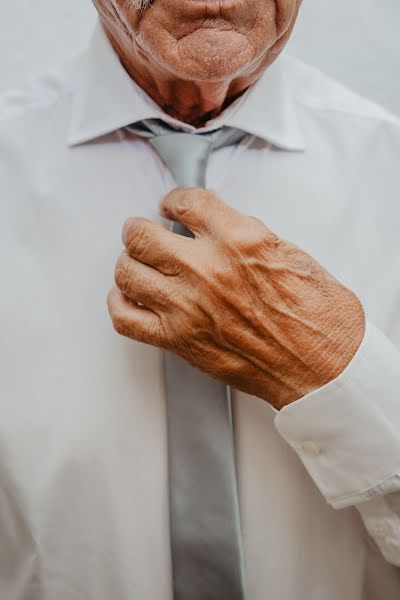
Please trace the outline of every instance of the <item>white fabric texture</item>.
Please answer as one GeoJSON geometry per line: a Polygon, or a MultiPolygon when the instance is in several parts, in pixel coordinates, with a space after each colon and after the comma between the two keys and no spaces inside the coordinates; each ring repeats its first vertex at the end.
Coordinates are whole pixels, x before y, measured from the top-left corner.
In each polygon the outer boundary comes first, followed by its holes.
{"type": "MultiPolygon", "coordinates": [[[[0,597],[10,600],[55,598],[59,600],[152,598],[171,599],[165,411],[162,351],[115,335],[108,313],[105,299],[112,283],[123,221],[134,214],[160,221],[158,202],[175,185],[170,173],[149,143],[126,130],[131,122],[154,117],[176,125],[126,74],[99,27],[87,53],[22,91],[2,97],[0,113],[0,270],[2,274],[0,369],[0,597]]],[[[264,221],[275,233],[305,249],[361,298],[369,325],[356,357],[340,377],[277,414],[264,401],[235,391],[233,398],[234,424],[249,600],[267,597],[289,600],[397,600],[400,594],[399,494],[400,490],[400,293],[398,220],[400,125],[397,119],[295,59],[281,58],[246,93],[203,129],[227,125],[252,132],[237,147],[215,150],[208,166],[207,185],[233,206],[264,221]]]]}
{"type": "MultiPolygon", "coordinates": [[[[314,65],[346,84],[359,93],[381,103],[400,115],[400,82],[396,75],[400,69],[398,25],[400,21],[400,2],[396,0],[339,0],[304,0],[298,23],[288,47],[289,52],[314,65]]],[[[0,2],[0,90],[18,87],[28,78],[58,64],[84,45],[92,27],[95,15],[91,0],[28,0],[13,0],[13,2],[0,2]]]]}

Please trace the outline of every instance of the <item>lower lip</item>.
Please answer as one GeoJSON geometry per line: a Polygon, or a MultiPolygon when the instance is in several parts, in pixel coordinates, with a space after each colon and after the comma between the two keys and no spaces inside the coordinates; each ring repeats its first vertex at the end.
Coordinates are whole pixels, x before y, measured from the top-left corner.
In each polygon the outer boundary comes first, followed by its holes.
{"type": "Polygon", "coordinates": [[[234,6],[240,3],[242,0],[183,0],[183,4],[198,5],[207,8],[208,13],[212,12],[215,9],[217,15],[218,11],[221,6],[225,7],[234,6]]]}

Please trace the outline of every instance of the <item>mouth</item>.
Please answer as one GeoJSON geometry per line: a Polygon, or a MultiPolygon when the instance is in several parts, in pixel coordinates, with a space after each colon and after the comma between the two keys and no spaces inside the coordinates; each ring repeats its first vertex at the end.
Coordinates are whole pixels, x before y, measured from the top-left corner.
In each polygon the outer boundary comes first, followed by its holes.
{"type": "Polygon", "coordinates": [[[207,15],[212,16],[219,16],[222,7],[226,12],[226,10],[233,9],[237,8],[238,5],[243,3],[243,0],[182,0],[183,5],[200,7],[207,15]]]}
{"type": "Polygon", "coordinates": [[[143,13],[161,10],[174,15],[174,19],[178,22],[183,37],[187,37],[187,26],[193,34],[195,31],[202,32],[206,35],[217,35],[223,32],[233,32],[242,33],[247,31],[254,26],[254,16],[249,8],[249,0],[133,0],[131,1],[141,3],[146,6],[142,9],[143,13]]]}
{"type": "MultiPolygon", "coordinates": [[[[218,17],[221,13],[221,8],[225,11],[234,10],[238,5],[243,4],[243,0],[179,0],[179,4],[184,8],[201,11],[202,14],[211,17],[218,17]]],[[[136,8],[140,10],[145,10],[164,0],[132,0],[136,8]]]]}

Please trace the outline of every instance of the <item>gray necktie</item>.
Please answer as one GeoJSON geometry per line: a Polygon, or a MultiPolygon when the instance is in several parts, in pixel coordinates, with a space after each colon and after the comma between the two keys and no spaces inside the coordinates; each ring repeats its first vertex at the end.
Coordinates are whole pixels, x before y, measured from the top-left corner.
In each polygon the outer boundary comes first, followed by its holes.
{"type": "MultiPolygon", "coordinates": [[[[230,390],[224,385],[208,377],[171,353],[165,353],[165,373],[167,408],[170,497],[170,526],[175,600],[244,600],[244,573],[232,425],[230,390]]],[[[245,136],[244,132],[230,128],[223,128],[207,134],[194,134],[175,131],[160,121],[147,120],[129,127],[132,132],[147,138],[170,169],[180,187],[205,187],[205,174],[209,155],[212,149],[237,142],[245,136]]],[[[175,223],[172,231],[185,235],[193,235],[179,223],[175,223]]]]}

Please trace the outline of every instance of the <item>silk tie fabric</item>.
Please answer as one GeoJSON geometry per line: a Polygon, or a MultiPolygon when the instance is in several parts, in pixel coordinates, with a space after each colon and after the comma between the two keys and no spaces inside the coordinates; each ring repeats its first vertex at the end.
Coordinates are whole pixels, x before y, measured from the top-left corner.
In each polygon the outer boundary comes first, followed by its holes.
{"type": "MultiPolygon", "coordinates": [[[[170,500],[170,527],[174,593],[175,600],[244,600],[244,570],[233,438],[230,391],[228,387],[208,377],[171,353],[166,352],[164,358],[167,411],[170,500]]],[[[147,138],[170,169],[180,187],[205,187],[205,175],[209,156],[213,148],[236,143],[246,135],[243,131],[230,128],[224,128],[205,134],[178,132],[157,120],[147,120],[129,127],[130,131],[147,138]]],[[[174,223],[173,232],[193,236],[181,223],[174,223]]]]}

